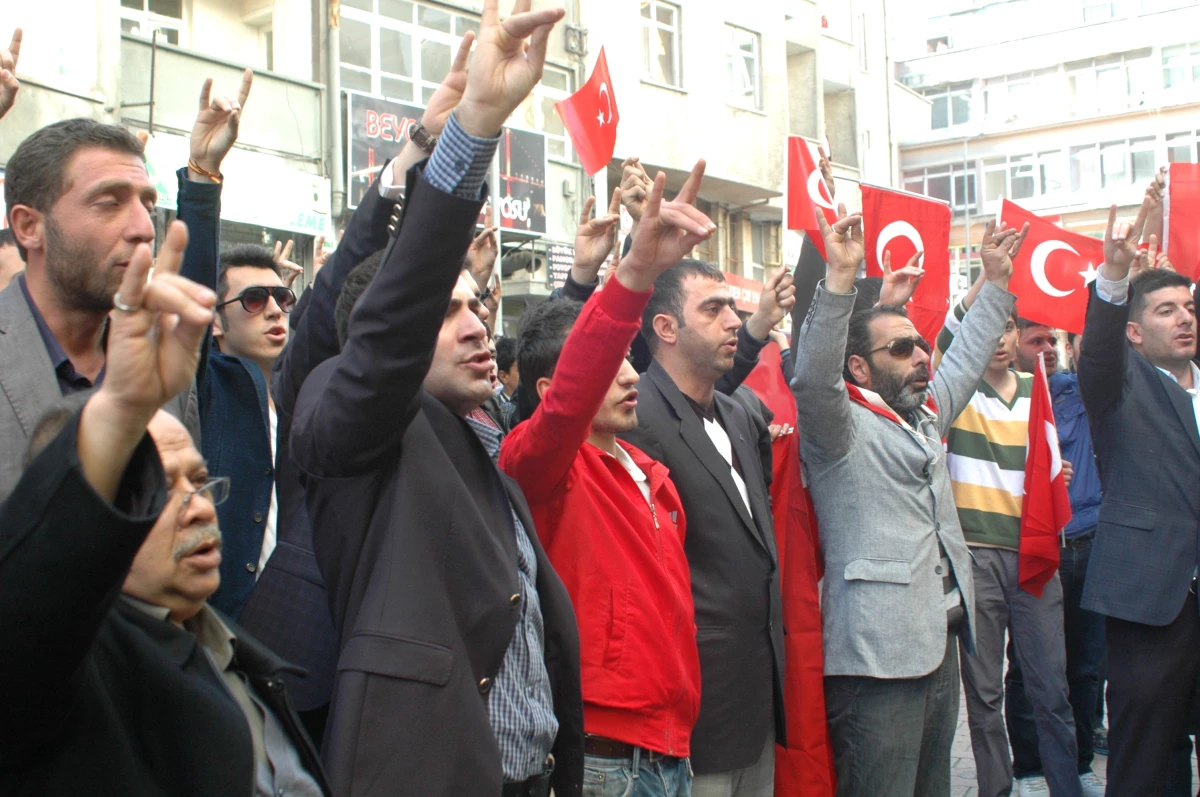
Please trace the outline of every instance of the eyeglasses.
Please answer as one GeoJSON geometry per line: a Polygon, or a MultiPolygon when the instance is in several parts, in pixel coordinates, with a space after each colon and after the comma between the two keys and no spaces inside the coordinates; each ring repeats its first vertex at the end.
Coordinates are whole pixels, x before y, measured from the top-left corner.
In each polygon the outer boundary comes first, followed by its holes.
{"type": "Polygon", "coordinates": [[[230,477],[217,477],[211,479],[195,490],[187,490],[176,488],[168,490],[168,495],[178,494],[184,496],[179,509],[180,513],[184,513],[194,497],[199,495],[205,498],[215,507],[223,503],[229,497],[231,485],[230,477]]]}
{"type": "Polygon", "coordinates": [[[252,315],[262,312],[267,306],[269,299],[273,297],[283,313],[290,313],[297,301],[295,294],[290,288],[279,286],[252,286],[244,289],[239,295],[218,304],[218,309],[234,302],[240,302],[244,310],[252,315]]]}
{"type": "Polygon", "coordinates": [[[903,359],[911,356],[915,348],[919,348],[927,354],[931,355],[931,346],[922,336],[897,338],[891,341],[885,346],[871,350],[870,354],[886,350],[894,357],[903,359]]]}

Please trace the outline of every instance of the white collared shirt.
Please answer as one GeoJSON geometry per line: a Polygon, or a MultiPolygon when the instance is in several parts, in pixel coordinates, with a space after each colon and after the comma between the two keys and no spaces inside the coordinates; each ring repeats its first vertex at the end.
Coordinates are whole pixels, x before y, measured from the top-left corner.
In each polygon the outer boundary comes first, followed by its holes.
{"type": "Polygon", "coordinates": [[[615,458],[626,470],[637,485],[647,503],[651,503],[650,493],[650,489],[647,476],[634,462],[628,453],[617,443],[615,458]]]}

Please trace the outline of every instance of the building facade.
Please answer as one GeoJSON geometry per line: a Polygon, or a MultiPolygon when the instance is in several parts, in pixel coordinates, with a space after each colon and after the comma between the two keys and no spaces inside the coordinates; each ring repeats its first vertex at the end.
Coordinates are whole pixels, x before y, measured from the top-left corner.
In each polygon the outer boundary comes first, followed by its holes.
{"type": "Polygon", "coordinates": [[[996,214],[1005,197],[1078,233],[1102,237],[1110,204],[1117,204],[1122,215],[1133,216],[1157,167],[1176,161],[1196,162],[1200,154],[1200,4],[1192,0],[1061,0],[1051,3],[1032,0],[1004,0],[990,3],[951,3],[896,47],[903,52],[896,71],[902,83],[929,99],[929,123],[922,133],[901,138],[901,187],[950,202],[955,214],[951,243],[959,273],[954,293],[964,292],[971,279],[969,268],[978,268],[978,246],[984,223],[996,214]]]}

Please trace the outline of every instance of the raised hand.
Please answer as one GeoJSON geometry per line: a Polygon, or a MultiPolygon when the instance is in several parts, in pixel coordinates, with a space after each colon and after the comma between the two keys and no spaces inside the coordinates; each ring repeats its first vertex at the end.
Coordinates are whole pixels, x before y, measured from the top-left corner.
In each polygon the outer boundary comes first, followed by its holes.
{"type": "Polygon", "coordinates": [[[819,157],[818,166],[830,195],[831,201],[835,195],[835,182],[831,162],[825,151],[823,146],[818,146],[818,153],[819,157]]]}
{"type": "MultiPolygon", "coordinates": [[[[249,96],[253,80],[253,71],[246,68],[237,97],[211,96],[213,81],[210,77],[203,84],[199,100],[199,109],[190,138],[190,156],[193,163],[210,174],[219,174],[222,161],[232,148],[237,139],[241,113],[249,96]]],[[[202,180],[207,176],[189,168],[189,179],[202,180]]]]}
{"type": "Polygon", "coordinates": [[[0,119],[14,106],[20,84],[15,76],[15,72],[20,53],[23,33],[19,27],[14,30],[8,49],[0,49],[0,119]]]}
{"type": "Polygon", "coordinates": [[[1021,246],[1029,230],[1029,223],[1024,224],[1020,232],[1014,228],[1007,228],[997,231],[996,219],[992,219],[986,224],[980,251],[983,273],[988,281],[1006,289],[1013,270],[1013,259],[1019,252],[1021,246]]]}
{"type": "Polygon", "coordinates": [[[450,69],[442,82],[430,98],[421,119],[421,123],[433,136],[441,135],[450,114],[459,103],[467,84],[467,62],[471,47],[475,40],[474,31],[468,31],[464,35],[450,69]]]}
{"type": "Polygon", "coordinates": [[[622,162],[621,201],[632,218],[635,225],[641,220],[645,204],[653,184],[637,156],[632,156],[627,158],[622,162]]]}
{"type": "Polygon", "coordinates": [[[925,272],[921,265],[922,251],[916,252],[903,268],[893,271],[891,267],[891,251],[885,251],[881,265],[883,273],[883,283],[877,304],[882,305],[902,307],[911,299],[925,272]]]}
{"type": "Polygon", "coordinates": [[[187,228],[182,222],[174,221],[168,229],[150,280],[151,258],[149,246],[143,243],[135,249],[115,298],[108,333],[105,379],[100,389],[113,403],[129,413],[144,413],[147,420],[163,404],[190,386],[199,360],[199,347],[212,320],[216,297],[214,292],[178,274],[187,242],[187,228]]]}
{"type": "Polygon", "coordinates": [[[622,189],[618,188],[613,191],[612,199],[606,215],[590,218],[595,201],[594,197],[588,197],[581,213],[575,239],[575,257],[571,272],[572,279],[581,284],[590,284],[595,281],[598,272],[615,245],[618,231],[619,211],[622,201],[622,189]]]}
{"type": "Polygon", "coordinates": [[[1138,215],[1133,223],[1124,222],[1116,223],[1117,205],[1113,204],[1110,208],[1104,241],[1104,254],[1105,260],[1102,270],[1104,278],[1114,281],[1119,281],[1129,276],[1130,270],[1138,256],[1136,244],[1140,238],[1151,204],[1150,197],[1145,197],[1139,211],[1138,215]]]}
{"type": "Polygon", "coordinates": [[[516,0],[512,15],[502,21],[499,15],[498,0],[485,0],[476,52],[463,95],[455,114],[458,122],[468,134],[479,137],[495,137],[510,115],[531,92],[542,76],[550,30],[566,14],[563,8],[552,8],[530,11],[531,0],[516,0]]]}
{"type": "Polygon", "coordinates": [[[298,276],[303,273],[303,268],[298,264],[290,260],[294,245],[294,240],[289,240],[284,244],[277,240],[274,245],[273,259],[280,269],[283,285],[290,288],[298,276]]]}
{"type": "Polygon", "coordinates": [[[466,254],[468,271],[481,291],[488,285],[495,266],[495,261],[500,248],[497,237],[498,226],[488,226],[473,239],[466,254]]]}
{"type": "Polygon", "coordinates": [[[781,266],[773,273],[764,286],[757,309],[746,322],[747,330],[751,335],[760,340],[766,339],[777,324],[791,312],[796,300],[793,279],[788,266],[781,266]]]}
{"type": "Polygon", "coordinates": [[[661,171],[657,174],[647,199],[642,221],[634,232],[630,250],[621,260],[616,271],[616,277],[625,287],[641,292],[649,290],[659,274],[678,263],[700,242],[710,237],[716,226],[707,216],[694,207],[706,164],[704,160],[699,160],[675,200],[668,202],[662,201],[666,176],[661,171]]]}
{"type": "Polygon", "coordinates": [[[325,236],[322,235],[317,237],[314,244],[313,265],[313,270],[314,278],[319,271],[331,257],[331,253],[326,250],[325,245],[325,236]]]}
{"type": "Polygon", "coordinates": [[[1144,202],[1147,206],[1147,215],[1141,238],[1142,243],[1148,242],[1151,235],[1156,235],[1161,241],[1163,230],[1164,207],[1163,203],[1165,196],[1167,167],[1160,167],[1145,191],[1144,202]]]}
{"type": "Polygon", "coordinates": [[[835,293],[849,293],[853,290],[855,277],[865,256],[865,249],[861,213],[847,214],[845,205],[840,203],[838,207],[838,218],[832,228],[825,219],[824,214],[819,208],[814,211],[818,224],[818,228],[825,242],[827,261],[826,289],[835,293]]]}

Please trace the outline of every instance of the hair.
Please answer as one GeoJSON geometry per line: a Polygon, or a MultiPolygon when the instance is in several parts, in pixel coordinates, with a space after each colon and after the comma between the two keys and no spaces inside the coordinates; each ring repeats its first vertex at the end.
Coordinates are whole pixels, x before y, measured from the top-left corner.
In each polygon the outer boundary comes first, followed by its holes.
{"type": "Polygon", "coordinates": [[[1067,332],[1068,341],[1069,345],[1075,345],[1075,341],[1081,337],[1081,333],[1073,332],[1067,332]]]}
{"type": "MultiPolygon", "coordinates": [[[[67,189],[65,182],[66,167],[76,152],[84,148],[97,148],[135,155],[144,160],[144,147],[135,135],[124,127],[104,124],[85,118],[76,118],[50,124],[38,130],[23,140],[7,163],[5,177],[4,194],[10,226],[12,210],[16,205],[24,205],[46,214],[67,189]]],[[[13,239],[23,259],[27,259],[25,248],[13,239]]]]}
{"type": "Polygon", "coordinates": [[[16,240],[11,228],[0,229],[0,248],[16,245],[16,240]]]}
{"type": "Polygon", "coordinates": [[[513,363],[517,361],[519,346],[519,342],[516,337],[504,336],[496,339],[496,351],[497,367],[499,371],[507,372],[511,370],[513,363]]]}
{"type": "Polygon", "coordinates": [[[1051,325],[1046,324],[1018,316],[1016,319],[1019,330],[1023,333],[1026,330],[1032,327],[1043,327],[1052,328],[1051,325]]]}
{"type": "Polygon", "coordinates": [[[856,383],[849,369],[849,360],[851,356],[856,355],[868,360],[871,354],[872,343],[871,324],[878,318],[887,316],[908,317],[907,312],[904,308],[890,305],[880,305],[854,312],[850,319],[844,361],[844,378],[848,381],[856,383]]]}
{"type": "Polygon", "coordinates": [[[1183,287],[1191,290],[1191,283],[1188,278],[1173,271],[1162,269],[1152,269],[1143,272],[1133,279],[1130,284],[1131,291],[1129,319],[1140,323],[1144,313],[1149,305],[1149,294],[1158,290],[1171,287],[1183,287]]]}
{"type": "Polygon", "coordinates": [[[522,383],[526,388],[528,398],[534,408],[540,403],[536,386],[539,379],[553,375],[563,346],[582,309],[582,303],[561,299],[554,301],[544,301],[524,315],[521,322],[517,357],[522,383]]]}
{"type": "MultiPolygon", "coordinates": [[[[683,302],[683,282],[690,277],[704,278],[719,282],[725,282],[724,273],[709,263],[693,259],[684,259],[674,266],[661,273],[654,282],[654,290],[643,312],[641,332],[648,344],[651,354],[656,353],[659,342],[652,323],[656,316],[661,314],[670,315],[682,324],[684,311],[683,302]]],[[[525,373],[523,362],[520,370],[525,373]]]]}
{"type": "Polygon", "coordinates": [[[339,347],[343,347],[348,339],[350,317],[358,300],[373,280],[381,266],[385,250],[381,249],[369,255],[351,270],[344,280],[335,305],[335,323],[339,347]]]}
{"type": "Polygon", "coordinates": [[[854,285],[857,292],[854,303],[854,312],[871,309],[879,302],[884,280],[880,277],[865,277],[856,279],[854,285]]]}
{"type": "Polygon", "coordinates": [[[275,262],[273,252],[264,246],[253,244],[241,244],[230,247],[220,254],[218,268],[217,294],[218,302],[222,302],[227,298],[228,288],[227,272],[229,268],[244,267],[267,269],[273,271],[277,276],[281,274],[279,265],[275,262]]]}

